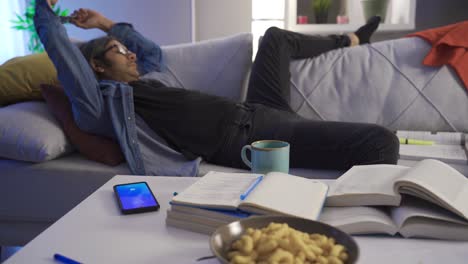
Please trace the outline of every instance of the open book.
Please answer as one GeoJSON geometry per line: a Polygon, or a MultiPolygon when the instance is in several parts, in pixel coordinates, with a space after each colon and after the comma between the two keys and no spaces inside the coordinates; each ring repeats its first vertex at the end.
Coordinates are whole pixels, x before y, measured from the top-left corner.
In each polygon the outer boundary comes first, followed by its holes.
{"type": "Polygon", "coordinates": [[[404,237],[414,237],[453,240],[461,240],[468,241],[468,221],[440,207],[435,207],[429,202],[409,196],[404,196],[401,205],[397,207],[370,207],[366,206],[348,207],[324,207],[319,220],[326,223],[339,228],[350,234],[383,234],[394,235],[398,233],[404,237]]]}
{"type": "MultiPolygon", "coordinates": [[[[345,207],[324,207],[318,220],[336,227],[349,234],[357,235],[362,234],[383,234],[394,235],[398,233],[405,237],[413,237],[468,241],[468,222],[457,216],[439,207],[435,207],[426,201],[408,196],[404,196],[402,203],[399,207],[371,207],[367,206],[345,207]]],[[[167,211],[166,225],[204,234],[211,234],[219,227],[229,223],[250,216],[247,214],[233,214],[226,211],[221,211],[202,209],[184,206],[174,206],[167,211]]]]}
{"type": "Polygon", "coordinates": [[[407,194],[428,201],[445,209],[457,215],[466,220],[468,219],[468,179],[463,175],[448,165],[438,160],[427,159],[419,162],[412,168],[396,165],[378,165],[354,166],[339,178],[335,182],[330,188],[326,202],[328,206],[359,206],[378,205],[399,206],[401,201],[401,194],[407,194]]]}
{"type": "Polygon", "coordinates": [[[396,134],[402,143],[400,145],[400,158],[411,160],[436,159],[450,163],[467,164],[468,160],[466,152],[465,137],[467,136],[463,133],[455,132],[439,132],[435,133],[424,131],[397,131],[396,134]],[[431,142],[433,144],[412,144],[410,140],[417,140],[431,142]],[[410,144],[405,144],[406,142],[410,144]]]}
{"type": "Polygon", "coordinates": [[[171,205],[183,205],[201,208],[206,208],[232,210],[238,210],[251,213],[260,214],[281,214],[316,220],[319,215],[325,200],[328,188],[328,185],[322,182],[278,172],[272,172],[265,175],[242,173],[209,172],[188,188],[172,198],[171,205]]]}

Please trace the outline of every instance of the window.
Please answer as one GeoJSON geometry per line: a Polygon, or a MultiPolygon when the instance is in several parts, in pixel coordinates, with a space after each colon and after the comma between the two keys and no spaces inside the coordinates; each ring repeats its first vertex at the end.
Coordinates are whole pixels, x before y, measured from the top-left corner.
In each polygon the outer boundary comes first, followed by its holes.
{"type": "Polygon", "coordinates": [[[285,28],[285,0],[252,0],[252,23],[253,45],[253,53],[255,57],[257,51],[259,38],[261,37],[268,28],[274,26],[280,28],[285,28]]]}
{"type": "Polygon", "coordinates": [[[12,24],[10,20],[16,19],[15,14],[23,12],[24,8],[24,1],[15,1],[9,0],[2,2],[2,8],[0,8],[0,33],[4,39],[2,43],[2,48],[0,52],[0,64],[2,64],[6,61],[16,56],[21,56],[26,54],[25,40],[25,36],[23,31],[19,31],[12,28],[12,24]]]}

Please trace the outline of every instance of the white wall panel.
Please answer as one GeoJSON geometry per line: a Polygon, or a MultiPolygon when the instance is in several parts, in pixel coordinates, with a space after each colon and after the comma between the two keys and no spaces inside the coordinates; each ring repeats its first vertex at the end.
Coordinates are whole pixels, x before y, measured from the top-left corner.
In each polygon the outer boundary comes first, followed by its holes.
{"type": "MultiPolygon", "coordinates": [[[[117,22],[121,21],[132,23],[139,31],[152,40],[162,45],[166,45],[173,44],[191,42],[191,0],[94,0],[82,0],[78,1],[72,0],[59,0],[60,7],[66,8],[72,11],[81,7],[94,9],[113,20],[117,22]]],[[[102,31],[96,30],[85,30],[79,29],[71,25],[67,26],[70,36],[78,39],[87,40],[103,35],[102,31]]]]}
{"type": "Polygon", "coordinates": [[[195,6],[194,32],[195,40],[197,41],[226,36],[242,32],[251,32],[252,10],[252,0],[194,0],[195,6]]]}

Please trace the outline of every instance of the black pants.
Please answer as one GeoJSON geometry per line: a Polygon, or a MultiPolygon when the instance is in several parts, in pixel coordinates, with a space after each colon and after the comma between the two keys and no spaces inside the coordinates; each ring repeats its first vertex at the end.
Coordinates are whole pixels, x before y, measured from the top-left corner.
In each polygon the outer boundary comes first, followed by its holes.
{"type": "Polygon", "coordinates": [[[349,38],[345,36],[308,36],[276,28],[270,28],[266,32],[261,43],[252,68],[246,104],[239,105],[238,115],[231,123],[228,136],[221,147],[208,161],[218,164],[228,166],[246,168],[240,157],[240,151],[243,146],[257,140],[268,139],[284,140],[290,143],[290,167],[326,169],[347,169],[354,165],[386,163],[395,164],[398,158],[399,144],[397,137],[390,131],[380,126],[373,124],[319,121],[308,120],[299,116],[293,112],[289,104],[290,96],[289,82],[290,78],[289,65],[291,59],[311,58],[333,49],[349,46],[349,38]]]}

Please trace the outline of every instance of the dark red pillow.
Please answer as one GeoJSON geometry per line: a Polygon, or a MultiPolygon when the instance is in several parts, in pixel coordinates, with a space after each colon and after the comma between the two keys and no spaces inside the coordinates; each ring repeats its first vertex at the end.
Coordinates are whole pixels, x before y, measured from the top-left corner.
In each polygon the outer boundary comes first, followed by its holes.
{"type": "Polygon", "coordinates": [[[66,135],[82,155],[91,160],[106,164],[112,166],[116,166],[124,161],[124,157],[118,144],[113,140],[109,138],[89,133],[82,130],[77,126],[73,118],[70,103],[62,87],[50,85],[41,85],[41,89],[42,95],[46,101],[50,110],[61,124],[66,135]]]}

